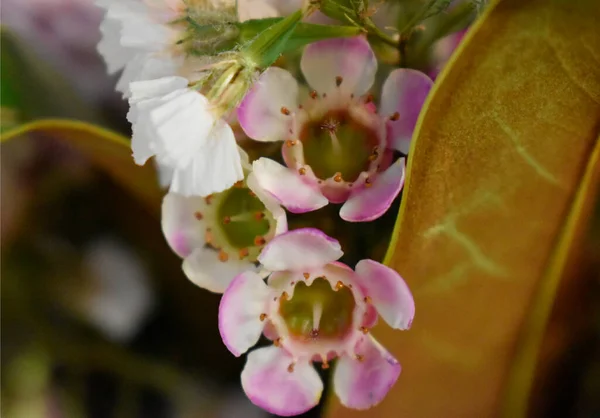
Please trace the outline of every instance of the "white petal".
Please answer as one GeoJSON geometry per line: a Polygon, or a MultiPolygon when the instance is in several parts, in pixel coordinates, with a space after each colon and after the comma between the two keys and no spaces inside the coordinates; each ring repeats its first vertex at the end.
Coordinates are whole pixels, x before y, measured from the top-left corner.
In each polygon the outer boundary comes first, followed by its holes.
{"type": "Polygon", "coordinates": [[[336,88],[336,77],[342,77],[342,82],[339,88],[348,93],[352,93],[358,96],[365,94],[373,84],[377,68],[377,60],[366,38],[359,36],[350,38],[335,38],[312,43],[305,48],[301,61],[301,69],[309,85],[319,93],[328,93],[336,88]]]}
{"type": "Polygon", "coordinates": [[[335,369],[333,379],[334,389],[342,404],[349,408],[362,410],[370,408],[383,400],[400,375],[401,367],[397,360],[369,334],[361,339],[354,349],[354,353],[342,356],[338,361],[335,369]],[[353,354],[358,354],[362,356],[362,360],[358,361],[353,354]]]}
{"type": "Polygon", "coordinates": [[[415,313],[415,305],[413,297],[408,286],[401,276],[394,270],[386,266],[372,260],[366,259],[359,262],[356,266],[356,279],[366,295],[370,297],[374,306],[379,314],[392,328],[406,330],[411,326],[415,313]]]}
{"type": "Polygon", "coordinates": [[[328,200],[323,196],[316,184],[312,185],[306,182],[293,170],[289,169],[270,159],[266,158],[261,158],[253,162],[253,172],[259,186],[275,198],[292,213],[302,213],[319,209],[328,204],[328,200]]]}
{"type": "Polygon", "coordinates": [[[339,242],[315,228],[302,228],[289,231],[273,238],[263,249],[258,258],[259,262],[269,270],[274,271],[280,271],[284,270],[299,271],[321,267],[340,258],[343,254],[339,242]]]}
{"type": "Polygon", "coordinates": [[[186,197],[173,193],[169,193],[163,198],[161,219],[162,229],[167,242],[174,252],[183,258],[188,256],[196,249],[203,248],[206,243],[205,241],[206,221],[195,214],[198,213],[202,214],[206,206],[205,199],[198,197],[186,197]]]}
{"type": "Polygon", "coordinates": [[[276,222],[275,236],[287,231],[287,219],[285,211],[280,205],[278,201],[275,199],[259,185],[253,172],[252,172],[247,176],[246,183],[248,188],[257,195],[260,201],[264,204],[266,209],[271,213],[276,222]]]}
{"type": "Polygon", "coordinates": [[[258,341],[264,327],[264,322],[260,318],[262,313],[266,313],[270,290],[259,275],[253,272],[245,272],[235,277],[223,295],[220,302],[218,320],[220,333],[224,343],[235,356],[239,356],[253,346],[258,341]]]}
{"type": "Polygon", "coordinates": [[[296,110],[298,95],[298,84],[294,78],[288,71],[275,67],[269,67],[261,76],[248,92],[237,109],[238,120],[241,126],[250,138],[261,141],[274,141],[283,140],[287,137],[289,129],[292,123],[292,115],[285,115],[281,112],[284,107],[291,111],[296,110]]]}
{"type": "Polygon", "coordinates": [[[237,275],[247,271],[257,271],[258,269],[253,263],[243,260],[238,260],[233,257],[225,262],[220,261],[218,255],[218,251],[208,248],[198,248],[185,259],[183,265],[183,270],[186,275],[193,283],[202,288],[215,293],[223,293],[237,275]]]}
{"type": "Polygon", "coordinates": [[[205,147],[196,153],[188,167],[184,169],[175,169],[171,186],[171,191],[187,196],[205,196],[225,190],[244,178],[240,156],[233,132],[228,124],[221,120],[216,123],[207,140],[205,147]]]}
{"type": "Polygon", "coordinates": [[[281,416],[291,416],[300,414],[307,411],[317,405],[323,390],[323,383],[313,366],[306,360],[294,364],[292,372],[288,370],[294,359],[283,349],[271,346],[252,351],[249,355],[241,376],[242,386],[250,400],[256,405],[274,414],[281,416]]]}

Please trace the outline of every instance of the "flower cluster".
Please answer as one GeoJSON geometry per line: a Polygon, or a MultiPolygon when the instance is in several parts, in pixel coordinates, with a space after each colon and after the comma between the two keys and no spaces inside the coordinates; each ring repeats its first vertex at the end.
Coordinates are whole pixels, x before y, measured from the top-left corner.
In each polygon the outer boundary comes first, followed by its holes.
{"type": "MultiPolygon", "coordinates": [[[[110,72],[123,71],[116,88],[129,100],[133,158],[140,165],[153,157],[171,188],[162,201],[162,228],[170,248],[183,259],[182,271],[197,286],[222,295],[218,326],[225,346],[237,357],[249,350],[263,334],[273,345],[251,351],[241,377],[242,387],[252,402],[275,414],[290,416],[302,413],[318,404],[324,386],[312,363],[327,369],[334,359],[333,388],[344,406],[363,410],[380,402],[398,378],[401,369],[398,361],[373,338],[370,331],[380,316],[392,329],[410,329],[415,310],[412,295],[399,273],[371,259],[353,260],[354,269],[338,261],[344,255],[339,241],[295,216],[287,222],[286,211],[297,214],[315,211],[331,203],[340,206],[338,222],[371,222],[385,215],[404,184],[405,160],[419,114],[433,83],[424,72],[398,67],[381,76],[378,58],[366,36],[330,35],[355,31],[333,26],[314,25],[313,21],[332,23],[330,17],[312,14],[315,2],[246,0],[233,4],[211,0],[96,0],[106,11],[99,48],[110,72]],[[281,156],[266,149],[269,141],[281,149],[281,156]],[[294,39],[295,27],[304,18],[298,37],[294,39]],[[290,54],[290,60],[276,60],[283,52],[290,54]]],[[[363,17],[367,33],[376,24],[363,17]]],[[[355,16],[367,16],[363,4],[355,16]]]]}

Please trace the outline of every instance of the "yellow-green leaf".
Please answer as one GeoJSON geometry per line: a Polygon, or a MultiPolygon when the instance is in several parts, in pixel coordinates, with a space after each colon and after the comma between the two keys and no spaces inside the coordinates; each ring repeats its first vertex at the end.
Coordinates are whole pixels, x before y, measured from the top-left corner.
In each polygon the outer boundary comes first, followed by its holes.
{"type": "Polygon", "coordinates": [[[559,281],[566,266],[568,249],[577,235],[572,232],[584,221],[590,195],[596,193],[600,168],[598,144],[600,116],[600,3],[595,0],[506,0],[493,2],[471,31],[434,88],[419,122],[409,160],[408,177],[397,225],[386,263],[400,272],[412,288],[416,303],[416,315],[411,331],[400,333],[382,325],[373,332],[404,366],[401,377],[381,405],[365,413],[352,413],[336,404],[330,409],[330,417],[461,417],[524,416],[541,341],[559,281]]]}
{"type": "Polygon", "coordinates": [[[4,133],[1,137],[1,142],[16,140],[20,137],[36,133],[65,143],[79,151],[108,175],[116,182],[141,200],[155,214],[159,213],[162,193],[158,185],[155,171],[151,163],[141,167],[134,164],[128,139],[113,132],[84,122],[57,119],[55,120],[42,120],[26,124],[4,133]]]}

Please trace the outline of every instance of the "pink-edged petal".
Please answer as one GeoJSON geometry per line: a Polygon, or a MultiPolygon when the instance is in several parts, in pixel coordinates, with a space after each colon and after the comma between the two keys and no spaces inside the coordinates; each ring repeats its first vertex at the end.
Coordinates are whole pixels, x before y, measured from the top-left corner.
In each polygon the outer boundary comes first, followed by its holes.
{"type": "Polygon", "coordinates": [[[275,230],[275,235],[278,235],[288,230],[287,217],[285,211],[274,197],[260,187],[253,172],[252,172],[247,176],[246,183],[249,189],[256,194],[260,201],[264,204],[266,209],[271,213],[276,223],[275,230]]]}
{"type": "Polygon", "coordinates": [[[349,94],[354,94],[358,96],[365,94],[371,87],[374,81],[377,68],[377,60],[366,38],[361,36],[349,38],[336,38],[312,43],[305,48],[301,61],[301,69],[309,85],[319,93],[327,93],[337,88],[341,89],[349,94]],[[336,77],[342,77],[342,82],[338,88],[336,77]]]}
{"type": "Polygon", "coordinates": [[[309,410],[318,404],[323,390],[323,384],[318,374],[308,361],[299,362],[293,365],[293,371],[289,371],[290,365],[294,363],[293,359],[284,349],[271,346],[252,351],[249,355],[245,366],[241,374],[242,387],[250,400],[256,405],[274,414],[281,416],[292,416],[300,414],[309,410]]]}
{"type": "Polygon", "coordinates": [[[298,91],[298,83],[288,71],[275,67],[270,67],[263,73],[244,98],[237,111],[239,124],[250,138],[260,141],[273,141],[284,140],[288,134],[289,129],[292,122],[292,116],[283,114],[282,107],[292,111],[297,107],[298,91]]]}
{"type": "Polygon", "coordinates": [[[362,222],[371,221],[380,217],[386,212],[402,188],[404,183],[405,169],[405,162],[403,157],[394,163],[384,172],[378,175],[370,187],[363,187],[353,192],[341,208],[340,213],[341,218],[349,222],[362,222]]]}
{"type": "Polygon", "coordinates": [[[373,338],[369,334],[357,343],[354,353],[340,357],[337,363],[333,378],[334,390],[343,405],[349,408],[362,410],[367,409],[381,402],[391,388],[395,383],[401,372],[401,366],[393,356],[373,338]],[[357,359],[355,355],[361,355],[361,361],[357,359]]]}
{"type": "Polygon", "coordinates": [[[187,277],[195,284],[200,287],[215,293],[223,293],[227,288],[235,277],[244,272],[249,271],[259,271],[255,264],[245,260],[240,260],[233,258],[225,262],[220,261],[218,251],[210,248],[203,247],[197,249],[184,259],[183,266],[183,270],[187,277]]]}
{"type": "Polygon", "coordinates": [[[304,271],[308,269],[321,267],[340,258],[343,254],[339,242],[317,229],[313,228],[301,228],[284,233],[273,238],[263,249],[257,260],[269,270],[274,271],[290,270],[293,271],[304,271]]]}
{"type": "Polygon", "coordinates": [[[260,276],[253,272],[245,272],[235,277],[223,295],[219,307],[218,321],[220,334],[225,345],[234,356],[239,356],[245,352],[257,342],[264,328],[264,322],[260,320],[261,314],[267,312],[267,304],[270,293],[269,289],[260,276]]]}
{"type": "Polygon", "coordinates": [[[388,147],[393,148],[404,153],[408,153],[411,139],[422,107],[434,82],[425,74],[419,71],[411,69],[397,69],[392,71],[383,85],[380,114],[384,116],[391,116],[398,111],[399,117],[395,122],[391,120],[387,122],[388,132],[388,147]]]}
{"type": "Polygon", "coordinates": [[[317,185],[308,184],[293,170],[289,169],[270,159],[266,158],[261,158],[253,162],[253,172],[257,182],[260,187],[276,199],[279,203],[287,208],[290,212],[297,213],[303,213],[319,209],[327,205],[328,201],[321,193],[317,185]]]}
{"type": "Polygon", "coordinates": [[[163,233],[171,249],[178,255],[183,258],[189,256],[196,248],[202,248],[205,244],[206,221],[195,214],[199,212],[201,214],[206,205],[204,198],[194,197],[187,197],[174,193],[168,193],[163,200],[162,207],[161,222],[163,233]]]}
{"type": "Polygon", "coordinates": [[[359,262],[356,266],[355,270],[357,278],[363,291],[371,298],[371,302],[377,310],[379,314],[392,328],[405,330],[411,327],[415,312],[415,306],[413,297],[407,284],[397,272],[390,268],[372,260],[366,259],[359,262]]]}

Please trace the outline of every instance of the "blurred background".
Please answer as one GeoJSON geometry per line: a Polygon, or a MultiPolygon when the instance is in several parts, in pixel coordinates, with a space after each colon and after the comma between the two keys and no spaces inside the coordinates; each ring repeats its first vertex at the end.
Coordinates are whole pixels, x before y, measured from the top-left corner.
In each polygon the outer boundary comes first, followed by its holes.
{"type": "MultiPolygon", "coordinates": [[[[238,380],[245,358],[234,358],[222,344],[217,327],[218,296],[195,287],[181,272],[181,261],[169,250],[160,230],[160,191],[154,167],[135,168],[128,155],[108,158],[114,151],[107,145],[104,156],[95,155],[91,142],[109,134],[98,131],[73,133],[56,127],[22,133],[1,144],[1,224],[2,418],[52,417],[247,418],[270,416],[246,400],[238,380]],[[139,191],[132,193],[132,176],[139,176],[139,191]]],[[[89,0],[1,0],[2,132],[8,132],[29,121],[45,118],[66,118],[92,123],[128,137],[127,104],[113,89],[117,78],[108,76],[96,49],[102,12],[89,0]]],[[[600,210],[598,205],[581,249],[577,274],[562,284],[544,340],[541,365],[536,375],[530,416],[553,417],[600,417],[600,210]]],[[[399,205],[372,228],[385,232],[365,248],[355,248],[348,257],[354,259],[365,254],[381,260],[399,205]]],[[[429,51],[428,68],[434,77],[462,35],[437,44],[429,51]]],[[[326,415],[322,405],[305,416],[317,417],[326,415]]],[[[368,232],[348,229],[346,239],[368,232]]]]}

